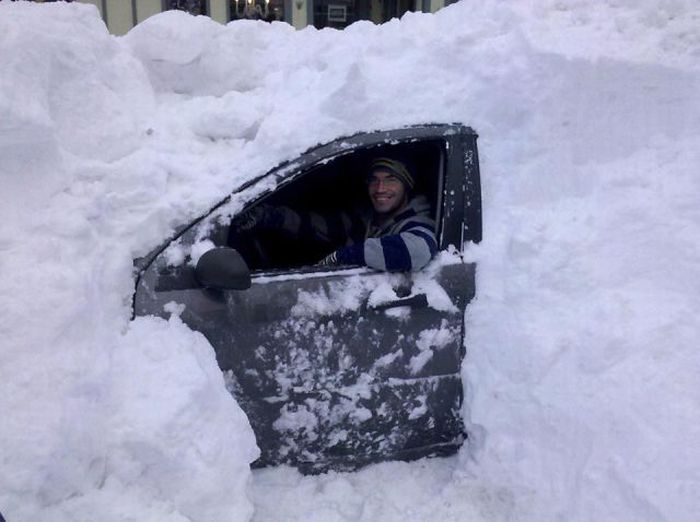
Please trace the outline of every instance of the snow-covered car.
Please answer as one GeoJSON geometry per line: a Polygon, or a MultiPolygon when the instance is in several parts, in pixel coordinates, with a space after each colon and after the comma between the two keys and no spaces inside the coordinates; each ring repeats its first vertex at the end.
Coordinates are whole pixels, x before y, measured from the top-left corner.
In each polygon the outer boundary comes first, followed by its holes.
{"type": "Polygon", "coordinates": [[[461,362],[464,356],[465,307],[475,294],[475,264],[463,261],[463,245],[481,240],[480,180],[475,132],[460,124],[428,125],[353,135],[319,146],[236,189],[207,214],[179,229],[173,237],[136,264],[138,272],[134,302],[134,316],[179,314],[183,322],[209,339],[229,389],[249,418],[262,454],[256,465],[290,464],[307,472],[353,469],[371,462],[451,454],[463,443],[461,362]],[[311,244],[277,235],[256,234],[244,255],[231,248],[231,220],[261,204],[291,206],[321,212],[339,208],[367,199],[365,177],[370,161],[378,156],[400,157],[413,167],[417,191],[428,197],[437,225],[438,255],[421,271],[393,273],[357,266],[324,267],[314,264],[320,257],[311,244]]]}

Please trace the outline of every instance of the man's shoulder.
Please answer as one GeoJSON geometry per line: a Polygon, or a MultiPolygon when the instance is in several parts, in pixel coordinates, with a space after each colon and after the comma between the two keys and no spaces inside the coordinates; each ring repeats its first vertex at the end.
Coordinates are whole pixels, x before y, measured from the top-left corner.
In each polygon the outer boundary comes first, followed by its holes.
{"type": "Polygon", "coordinates": [[[421,228],[434,232],[435,228],[435,221],[433,217],[431,205],[425,196],[419,195],[411,199],[408,204],[406,209],[396,217],[393,230],[399,232],[404,232],[413,228],[421,228]]]}
{"type": "Polygon", "coordinates": [[[409,199],[408,207],[413,209],[417,213],[431,213],[431,205],[426,196],[422,194],[418,194],[409,199]]]}
{"type": "Polygon", "coordinates": [[[424,195],[415,195],[409,202],[406,209],[398,216],[397,222],[418,218],[422,220],[427,220],[434,221],[433,218],[432,206],[428,200],[424,195]]]}

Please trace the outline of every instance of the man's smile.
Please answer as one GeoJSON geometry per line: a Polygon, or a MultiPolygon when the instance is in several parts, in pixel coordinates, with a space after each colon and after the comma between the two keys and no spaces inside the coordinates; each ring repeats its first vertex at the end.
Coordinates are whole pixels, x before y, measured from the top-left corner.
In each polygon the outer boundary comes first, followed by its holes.
{"type": "Polygon", "coordinates": [[[369,181],[369,195],[373,206],[376,213],[384,215],[391,215],[402,207],[406,202],[407,197],[405,188],[402,182],[390,172],[382,171],[376,171],[372,175],[369,181]]]}

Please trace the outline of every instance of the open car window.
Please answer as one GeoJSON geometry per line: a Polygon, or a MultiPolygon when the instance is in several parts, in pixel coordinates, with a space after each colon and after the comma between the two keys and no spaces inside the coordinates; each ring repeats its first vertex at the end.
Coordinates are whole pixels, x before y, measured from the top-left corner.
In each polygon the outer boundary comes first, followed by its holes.
{"type": "MultiPolygon", "coordinates": [[[[356,135],[310,149],[300,156],[246,182],[203,216],[179,229],[175,234],[147,256],[134,262],[140,272],[153,263],[153,269],[187,281],[177,282],[178,286],[194,284],[189,269],[194,269],[202,254],[216,247],[232,247],[231,221],[260,206],[286,206],[308,212],[337,213],[349,208],[370,208],[366,182],[368,167],[374,158],[387,156],[402,160],[409,164],[416,179],[415,192],[427,198],[436,226],[437,250],[445,250],[452,244],[458,251],[466,240],[479,241],[481,234],[480,196],[476,152],[476,136],[470,128],[454,125],[435,125],[356,135]]],[[[333,248],[327,245],[323,248],[286,237],[272,237],[259,234],[252,238],[241,238],[234,247],[243,254],[253,279],[257,280],[266,275],[293,277],[319,271],[349,271],[351,266],[320,267],[316,264],[333,248]]],[[[361,267],[352,269],[363,272],[370,269],[361,267]]]]}
{"type": "MultiPolygon", "coordinates": [[[[371,215],[371,207],[367,192],[366,176],[373,159],[384,156],[398,159],[406,163],[413,173],[416,183],[412,195],[424,195],[430,204],[431,214],[437,225],[436,235],[440,235],[440,215],[445,149],[444,139],[377,146],[353,152],[319,164],[301,173],[246,208],[244,212],[255,214],[256,207],[279,209],[289,209],[297,216],[304,216],[306,221],[313,223],[321,220],[325,224],[341,226],[339,222],[353,217],[371,215]]],[[[241,218],[240,213],[229,222],[224,243],[219,232],[218,246],[229,246],[238,250],[254,275],[292,271],[306,271],[319,269],[315,265],[327,255],[345,244],[337,240],[321,241],[302,230],[296,234],[283,227],[255,227],[248,230],[240,230],[236,224],[241,218]]]]}

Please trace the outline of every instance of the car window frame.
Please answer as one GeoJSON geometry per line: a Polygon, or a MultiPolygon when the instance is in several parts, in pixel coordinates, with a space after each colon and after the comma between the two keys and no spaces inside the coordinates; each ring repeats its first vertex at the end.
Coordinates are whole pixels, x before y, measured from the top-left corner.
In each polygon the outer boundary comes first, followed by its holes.
{"type": "MultiPolygon", "coordinates": [[[[244,182],[207,211],[187,224],[177,228],[171,236],[149,254],[134,261],[137,289],[143,273],[160,254],[172,243],[211,216],[232,200],[233,196],[240,196],[266,179],[274,180],[271,187],[261,191],[245,203],[239,212],[243,212],[263,202],[276,191],[301,178],[315,166],[333,161],[358,151],[382,146],[438,140],[445,141],[445,150],[441,152],[438,186],[438,198],[435,215],[439,251],[445,250],[450,245],[454,245],[460,252],[465,240],[481,240],[481,215],[478,161],[476,154],[476,134],[471,128],[458,123],[409,126],[393,130],[360,132],[351,136],[338,138],[328,143],[313,147],[291,160],[284,161],[268,171],[244,182]],[[468,238],[465,207],[470,206],[466,190],[470,190],[471,200],[478,203],[473,210],[478,212],[478,223],[473,224],[477,230],[468,238]],[[450,231],[445,230],[446,220],[455,214],[446,210],[446,193],[453,192],[451,204],[459,222],[451,224],[450,231]],[[466,180],[454,179],[460,177],[449,173],[455,169],[467,172],[466,180]],[[455,233],[457,227],[460,231],[458,239],[455,233]],[[468,152],[471,160],[466,159],[468,152]]],[[[345,271],[358,270],[362,273],[376,273],[372,268],[356,265],[326,267],[312,265],[297,268],[251,271],[251,280],[256,281],[264,277],[274,277],[279,281],[283,275],[311,277],[315,274],[327,272],[337,275],[345,271]]]]}

